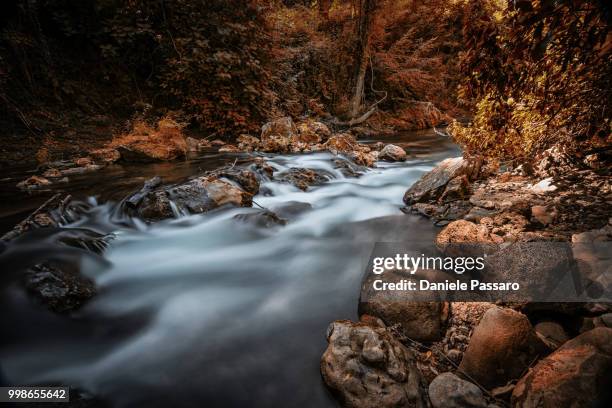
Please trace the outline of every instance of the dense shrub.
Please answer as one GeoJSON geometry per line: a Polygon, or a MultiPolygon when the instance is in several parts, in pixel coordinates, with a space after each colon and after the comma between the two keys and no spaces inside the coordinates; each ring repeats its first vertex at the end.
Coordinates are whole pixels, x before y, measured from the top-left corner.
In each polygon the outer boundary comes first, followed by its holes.
{"type": "Polygon", "coordinates": [[[462,98],[475,101],[475,116],[472,124],[466,127],[455,124],[451,132],[467,149],[501,157],[516,158],[526,157],[554,143],[563,143],[567,146],[584,151],[609,144],[612,92],[612,39],[609,34],[611,8],[605,2],[576,0],[550,0],[509,2],[507,6],[493,1],[481,0],[471,3],[465,26],[466,51],[462,56],[462,70],[466,79],[462,91],[462,98]]]}

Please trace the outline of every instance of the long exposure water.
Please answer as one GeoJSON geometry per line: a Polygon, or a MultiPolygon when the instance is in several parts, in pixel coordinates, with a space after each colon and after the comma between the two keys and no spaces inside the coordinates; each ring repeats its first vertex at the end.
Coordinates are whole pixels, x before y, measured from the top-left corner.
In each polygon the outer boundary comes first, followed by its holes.
{"type": "MultiPolygon", "coordinates": [[[[337,319],[356,319],[360,284],[373,244],[378,241],[433,240],[435,229],[428,220],[400,213],[404,191],[422,174],[443,159],[460,153],[448,140],[431,132],[409,133],[391,140],[407,149],[411,157],[404,163],[380,163],[359,178],[346,178],[333,166],[331,153],[265,156],[278,171],[297,166],[324,170],[331,180],[304,192],[292,186],[271,181],[262,184],[261,193],[254,198],[257,205],[284,214],[288,224],[262,227],[234,216],[261,211],[257,206],[182,217],[149,225],[142,222],[114,222],[113,215],[118,200],[154,174],[161,175],[166,182],[177,182],[233,157],[205,156],[183,163],[109,168],[94,174],[80,176],[60,188],[88,201],[93,205],[79,220],[65,226],[112,232],[115,237],[101,259],[81,258],[80,271],[95,280],[99,293],[82,308],[69,315],[54,314],[31,298],[16,282],[3,289],[0,305],[3,324],[0,357],[3,381],[8,384],[63,384],[85,390],[118,407],[248,406],[252,407],[337,406],[320,379],[319,359],[326,346],[325,331],[330,322],[337,319]]],[[[18,180],[10,173],[0,184],[0,196],[12,199],[0,208],[3,230],[44,200],[44,195],[32,197],[10,190],[18,180]]]]}

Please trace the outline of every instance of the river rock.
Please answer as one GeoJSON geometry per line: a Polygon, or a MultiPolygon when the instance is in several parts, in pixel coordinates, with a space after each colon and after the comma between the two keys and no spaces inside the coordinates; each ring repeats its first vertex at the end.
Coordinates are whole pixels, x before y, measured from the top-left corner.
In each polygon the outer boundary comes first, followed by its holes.
{"type": "Polygon", "coordinates": [[[342,133],[340,134],[336,134],[330,137],[328,141],[324,144],[325,148],[335,154],[340,153],[351,153],[358,149],[358,143],[352,135],[348,133],[342,133]]]}
{"type": "Polygon", "coordinates": [[[242,134],[237,137],[238,148],[239,150],[249,152],[259,149],[260,145],[260,140],[256,137],[246,134],[242,134]]]}
{"type": "Polygon", "coordinates": [[[446,186],[439,200],[440,203],[466,199],[469,194],[470,190],[470,184],[468,179],[466,175],[462,175],[454,178],[449,181],[446,186]]]}
{"type": "Polygon", "coordinates": [[[66,268],[57,268],[46,263],[42,263],[31,268],[25,273],[24,279],[24,283],[27,290],[53,311],[60,313],[71,311],[78,308],[86,301],[96,294],[96,289],[93,282],[79,274],[78,271],[71,271],[66,268]]]}
{"type": "Polygon", "coordinates": [[[94,162],[92,158],[90,157],[82,157],[75,160],[75,164],[80,167],[84,167],[89,166],[94,164],[94,162]]]}
{"type": "Polygon", "coordinates": [[[94,159],[95,162],[105,164],[110,164],[114,163],[120,159],[121,155],[117,149],[111,148],[102,148],[100,149],[96,149],[89,152],[90,156],[94,159]]]}
{"type": "Polygon", "coordinates": [[[535,331],[542,339],[546,343],[548,347],[552,349],[556,349],[568,340],[569,340],[569,337],[562,325],[554,321],[542,321],[537,323],[534,327],[535,331]]]}
{"type": "Polygon", "coordinates": [[[539,339],[526,316],[513,310],[495,307],[487,311],[472,335],[467,349],[460,364],[460,370],[485,387],[490,388],[503,385],[514,379],[518,379],[527,368],[538,358],[545,356],[547,349],[543,342],[539,339]]]}
{"type": "Polygon", "coordinates": [[[420,202],[438,199],[443,192],[445,187],[449,181],[459,176],[466,175],[471,181],[478,175],[482,161],[480,159],[456,157],[447,159],[443,161],[431,171],[425,174],[407,190],[404,196],[404,202],[409,205],[420,202]]]}
{"type": "Polygon", "coordinates": [[[50,168],[44,172],[42,176],[45,178],[58,178],[62,177],[62,174],[60,170],[56,168],[50,168]]]}
{"type": "Polygon", "coordinates": [[[306,192],[309,186],[315,185],[319,185],[327,181],[327,178],[323,175],[314,170],[305,168],[293,168],[278,174],[275,178],[279,181],[289,183],[306,192]]]}
{"type": "Polygon", "coordinates": [[[136,207],[136,214],[148,221],[155,221],[174,217],[176,212],[192,214],[202,213],[226,205],[243,207],[252,206],[252,195],[231,182],[214,175],[210,175],[197,178],[176,186],[163,188],[148,192],[136,207]]]}
{"type": "Polygon", "coordinates": [[[449,305],[444,302],[419,302],[401,301],[398,299],[387,299],[386,292],[380,292],[368,297],[367,302],[361,303],[359,309],[360,314],[368,314],[379,318],[384,321],[387,326],[399,325],[398,329],[401,334],[412,340],[429,342],[440,340],[443,336],[443,330],[448,317],[449,305]]]}
{"type": "Polygon", "coordinates": [[[290,117],[284,117],[267,123],[262,127],[261,138],[260,136],[262,150],[266,152],[274,152],[283,153],[288,151],[292,137],[297,134],[297,128],[290,117]]]}
{"type": "Polygon", "coordinates": [[[447,244],[460,243],[490,243],[492,240],[485,226],[476,224],[472,222],[464,220],[457,220],[448,224],[436,237],[436,244],[442,247],[446,246],[447,244]]]}
{"type": "Polygon", "coordinates": [[[228,179],[237,183],[243,190],[252,195],[256,195],[259,191],[259,181],[257,176],[255,172],[251,170],[242,168],[229,168],[227,169],[222,169],[216,173],[220,177],[228,179]]]}
{"type": "Polygon", "coordinates": [[[391,335],[384,326],[361,322],[355,323],[345,320],[333,322],[329,327],[327,333],[328,346],[321,359],[321,372],[324,380],[344,406],[355,408],[419,407],[425,408],[427,404],[423,397],[425,393],[422,375],[416,366],[414,354],[391,335]]]}
{"type": "Polygon", "coordinates": [[[278,214],[268,210],[262,210],[243,214],[237,214],[233,219],[250,224],[260,228],[273,228],[271,227],[286,225],[288,221],[278,216],[278,214]]]}
{"type": "Polygon", "coordinates": [[[47,186],[51,184],[49,180],[43,177],[34,175],[23,181],[18,183],[17,186],[19,189],[26,190],[32,190],[47,186]]]}
{"type": "Polygon", "coordinates": [[[396,145],[391,144],[387,144],[380,152],[378,157],[380,161],[381,160],[393,162],[400,161],[405,161],[407,156],[404,149],[396,145]]]}
{"type": "Polygon", "coordinates": [[[238,147],[232,144],[225,144],[225,145],[219,148],[218,151],[220,153],[236,153],[241,151],[238,147]]]}
{"type": "Polygon", "coordinates": [[[539,362],[517,383],[512,395],[512,406],[517,408],[546,407],[562,408],[579,407],[605,407],[610,401],[610,373],[612,369],[612,328],[596,328],[568,341],[550,355],[539,362]]]}
{"type": "Polygon", "coordinates": [[[331,135],[331,132],[328,127],[324,123],[316,121],[307,121],[299,124],[297,127],[299,134],[298,141],[310,144],[315,144],[326,141],[331,135]]]}
{"type": "Polygon", "coordinates": [[[486,408],[487,406],[483,393],[477,386],[467,381],[460,378],[456,375],[450,372],[446,372],[439,375],[433,380],[429,386],[429,397],[433,408],[486,408]]]}
{"type": "Polygon", "coordinates": [[[186,140],[187,150],[190,152],[197,152],[200,150],[199,145],[199,140],[191,137],[188,137],[184,140],[186,140]]]}

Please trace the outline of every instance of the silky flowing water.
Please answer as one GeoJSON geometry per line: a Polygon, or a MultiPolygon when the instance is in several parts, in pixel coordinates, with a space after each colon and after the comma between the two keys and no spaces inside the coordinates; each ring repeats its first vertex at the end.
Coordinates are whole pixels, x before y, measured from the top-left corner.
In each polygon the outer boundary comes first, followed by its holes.
{"type": "MultiPolygon", "coordinates": [[[[404,163],[382,163],[358,178],[346,178],[333,166],[331,153],[265,156],[279,172],[293,166],[324,170],[330,181],[304,192],[290,185],[271,181],[263,183],[254,208],[227,209],[200,215],[183,216],[150,225],[118,216],[116,202],[152,175],[160,175],[167,182],[178,182],[221,163],[234,161],[234,156],[205,156],[182,163],[126,167],[116,166],[72,179],[70,183],[57,187],[91,203],[91,207],[79,220],[63,227],[88,229],[115,234],[103,256],[80,258],[80,272],[94,279],[99,293],[79,310],[69,315],[57,315],[42,307],[15,282],[3,288],[0,304],[3,330],[0,363],[4,384],[63,384],[85,390],[118,407],[248,406],[252,407],[337,406],[320,378],[319,359],[326,346],[325,334],[328,324],[335,319],[356,319],[360,282],[375,241],[432,240],[436,231],[429,221],[399,212],[406,189],[441,159],[460,154],[448,140],[427,131],[396,136],[392,141],[408,149],[411,158],[404,163]],[[259,206],[289,214],[287,225],[261,227],[234,216],[259,211],[259,206]]],[[[4,229],[44,200],[44,195],[32,197],[11,190],[19,176],[10,173],[2,182],[0,194],[5,202],[0,209],[4,229]]]]}

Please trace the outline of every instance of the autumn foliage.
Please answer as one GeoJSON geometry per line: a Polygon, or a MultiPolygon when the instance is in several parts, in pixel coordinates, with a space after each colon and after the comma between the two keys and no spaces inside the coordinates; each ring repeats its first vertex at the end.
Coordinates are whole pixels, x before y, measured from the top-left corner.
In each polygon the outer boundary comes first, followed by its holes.
{"type": "Polygon", "coordinates": [[[455,124],[452,131],[456,139],[470,150],[507,158],[524,158],[555,143],[562,143],[568,147],[585,152],[610,145],[610,127],[612,92],[612,38],[609,33],[610,19],[610,8],[602,2],[575,0],[552,1],[548,0],[510,2],[506,5],[483,0],[470,2],[464,31],[465,47],[461,62],[465,79],[461,94],[466,101],[473,101],[475,105],[474,121],[467,127],[455,124]]]}

